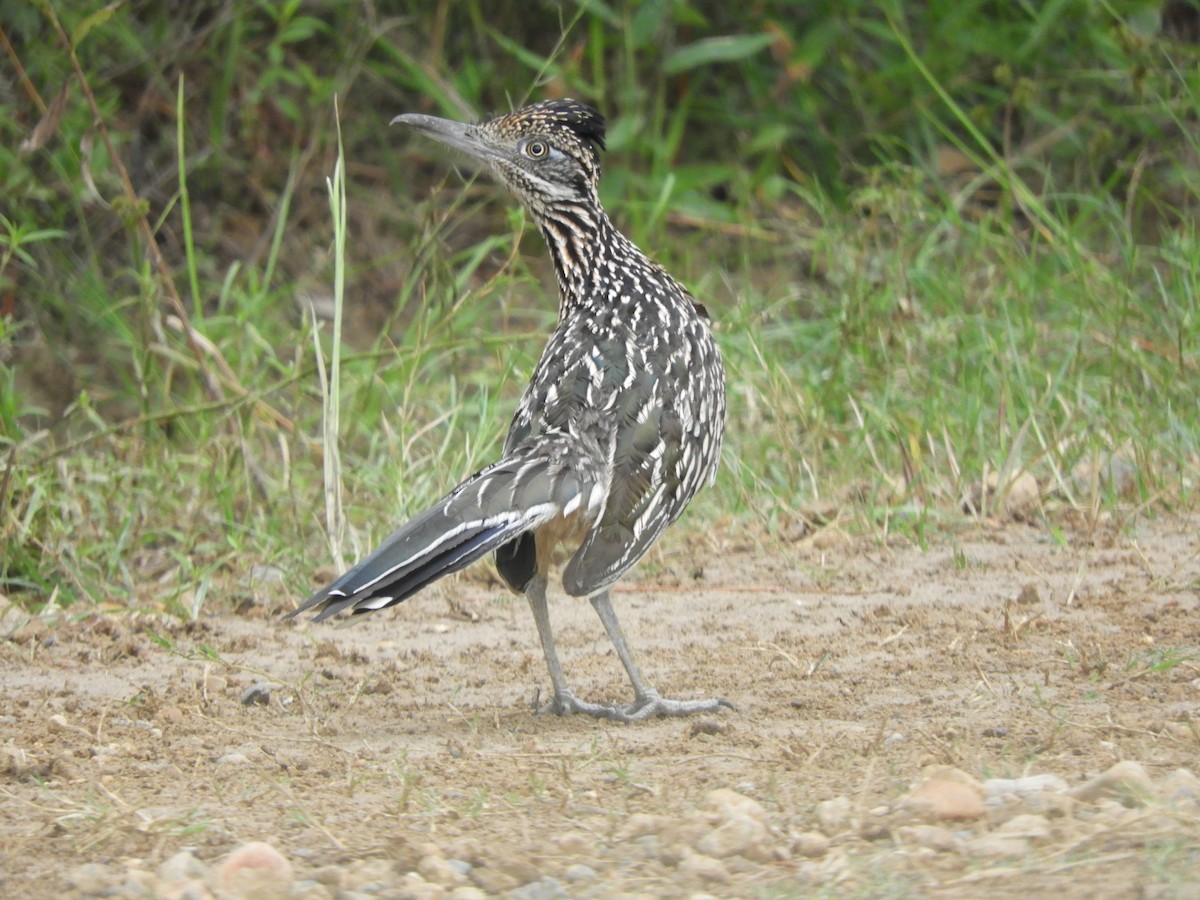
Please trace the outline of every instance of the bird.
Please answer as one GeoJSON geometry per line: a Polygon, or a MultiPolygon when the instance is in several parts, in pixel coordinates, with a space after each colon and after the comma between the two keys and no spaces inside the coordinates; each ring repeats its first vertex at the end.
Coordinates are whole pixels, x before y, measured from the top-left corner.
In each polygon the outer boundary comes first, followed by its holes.
{"type": "Polygon", "coordinates": [[[586,715],[626,723],[656,717],[718,712],[733,705],[721,698],[675,700],[663,696],[643,677],[612,605],[611,587],[646,553],[704,485],[716,480],[726,416],[726,375],[706,308],[614,225],[599,200],[600,151],[605,149],[605,118],[593,106],[566,98],[536,102],[473,124],[421,114],[402,114],[391,120],[467,156],[489,171],[526,209],[548,247],[559,292],[558,320],[515,412],[499,460],[481,469],[399,528],[361,562],[308,598],[291,616],[312,611],[316,622],[344,613],[359,615],[398,604],[433,582],[492,553],[500,577],[529,601],[553,688],[553,699],[540,711],[586,715]],[[633,687],[634,700],[627,704],[589,702],[577,696],[565,681],[551,628],[547,591],[557,552],[568,556],[560,578],[566,595],[589,598],[633,687]]]}

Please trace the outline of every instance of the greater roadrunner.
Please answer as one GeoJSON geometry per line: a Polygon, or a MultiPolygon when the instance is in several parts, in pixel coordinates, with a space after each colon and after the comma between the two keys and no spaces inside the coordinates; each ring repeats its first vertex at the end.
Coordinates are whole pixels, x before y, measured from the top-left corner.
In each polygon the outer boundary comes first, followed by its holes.
{"type": "Polygon", "coordinates": [[[559,319],[514,416],[500,461],[481,470],[392,534],[367,558],[307,600],[294,614],[316,609],[316,622],[348,609],[359,614],[395,605],[436,580],[494,551],[499,575],[530,602],[554,690],[553,712],[580,712],[621,721],[713,711],[730,704],[720,699],[666,700],[643,680],[610,602],[610,587],[641,557],[717,470],[725,417],[725,374],[704,310],[681,285],[614,227],[598,201],[599,152],[604,146],[605,122],[596,109],[566,99],[541,102],[471,125],[415,113],[393,119],[483,163],[522,202],[539,227],[552,256],[560,292],[559,319]],[[572,553],[561,576],[567,594],[589,597],[632,683],[635,701],[625,708],[581,701],[567,688],[556,651],[547,608],[547,576],[559,544],[572,553]]]}

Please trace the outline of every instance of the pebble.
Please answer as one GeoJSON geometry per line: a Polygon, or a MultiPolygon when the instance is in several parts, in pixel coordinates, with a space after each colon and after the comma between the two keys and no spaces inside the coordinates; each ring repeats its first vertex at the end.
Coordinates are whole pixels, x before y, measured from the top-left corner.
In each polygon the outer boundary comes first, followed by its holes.
{"type": "Polygon", "coordinates": [[[547,876],[535,881],[527,883],[509,892],[507,896],[512,900],[569,900],[569,895],[558,880],[552,877],[547,876]]]}
{"type": "Polygon", "coordinates": [[[1159,793],[1163,801],[1173,808],[1182,810],[1187,807],[1191,807],[1194,813],[1200,810],[1200,779],[1187,769],[1178,769],[1165,776],[1159,783],[1159,793]]]}
{"type": "Polygon", "coordinates": [[[960,846],[960,841],[953,832],[942,826],[922,824],[907,826],[902,826],[896,829],[897,837],[906,844],[910,843],[919,847],[938,852],[949,852],[958,850],[960,846]]]}
{"type": "Polygon", "coordinates": [[[679,864],[678,868],[681,873],[693,876],[701,880],[725,883],[729,880],[729,872],[720,860],[702,854],[688,853],[679,864]]]}
{"type": "Polygon", "coordinates": [[[470,878],[474,884],[488,894],[502,894],[515,888],[522,883],[510,873],[501,870],[492,866],[477,866],[472,867],[470,878]]]}
{"type": "Polygon", "coordinates": [[[820,832],[814,831],[807,831],[795,835],[792,844],[792,849],[794,853],[811,859],[823,856],[828,852],[831,843],[828,837],[820,832]]]}
{"type": "Polygon", "coordinates": [[[624,841],[632,840],[647,835],[655,835],[663,832],[671,821],[664,816],[641,813],[635,813],[627,819],[624,825],[618,832],[618,839],[624,841]]]}
{"type": "Polygon", "coordinates": [[[157,879],[155,873],[131,865],[127,870],[123,887],[124,895],[133,898],[150,898],[154,896],[157,879]]]}
{"type": "Polygon", "coordinates": [[[1051,832],[1049,820],[1044,816],[1032,814],[1019,814],[1006,821],[997,827],[994,833],[1010,837],[1018,837],[1036,841],[1050,837],[1051,832]]]}
{"type": "Polygon", "coordinates": [[[816,805],[816,816],[821,832],[830,837],[836,837],[850,829],[853,810],[852,802],[844,796],[822,801],[816,805]]]}
{"type": "Polygon", "coordinates": [[[112,885],[114,878],[103,865],[96,863],[87,863],[71,869],[67,874],[67,881],[83,894],[97,894],[106,890],[112,885]]]}
{"type": "Polygon", "coordinates": [[[766,823],[766,813],[762,806],[754,799],[730,789],[717,789],[711,791],[706,795],[705,806],[718,814],[724,819],[728,819],[738,816],[745,816],[766,823]]]}
{"type": "Polygon", "coordinates": [[[285,857],[271,845],[263,842],[250,842],[237,847],[218,869],[218,880],[225,894],[238,900],[281,900],[290,896],[293,883],[293,874],[291,865],[285,857]]]}
{"type": "Polygon", "coordinates": [[[696,842],[695,849],[704,855],[720,859],[738,855],[760,862],[769,862],[774,860],[772,835],[764,823],[747,815],[738,814],[728,818],[717,827],[696,842]]]}
{"type": "Polygon", "coordinates": [[[271,693],[271,687],[269,683],[261,681],[257,681],[244,689],[240,697],[240,702],[243,706],[262,705],[269,705],[271,693]]]}
{"type": "Polygon", "coordinates": [[[902,808],[928,821],[958,821],[978,819],[987,814],[981,790],[969,784],[940,777],[921,781],[901,803],[902,808]]]}
{"type": "Polygon", "coordinates": [[[1093,803],[1102,799],[1114,799],[1129,807],[1142,806],[1155,797],[1155,789],[1152,781],[1141,764],[1134,761],[1123,761],[1114,765],[1104,772],[1069,791],[1069,796],[1076,800],[1087,803],[1093,803]]]}
{"type": "MultiPolygon", "coordinates": [[[[398,893],[394,894],[398,900],[442,900],[446,895],[446,890],[443,886],[426,881],[417,872],[409,872],[403,876],[402,885],[398,893]]],[[[375,893],[393,895],[390,889],[386,883],[380,885],[380,889],[375,893]]]]}
{"type": "Polygon", "coordinates": [[[564,874],[567,881],[573,883],[592,880],[598,876],[596,870],[585,864],[577,863],[570,866],[564,874]]]}
{"type": "Polygon", "coordinates": [[[161,864],[158,869],[157,873],[160,880],[169,884],[195,879],[204,880],[210,873],[210,868],[188,851],[181,851],[176,853],[161,864]]]}
{"type": "Polygon", "coordinates": [[[986,834],[965,842],[965,849],[970,855],[978,857],[991,857],[995,858],[1024,856],[1029,850],[1029,842],[1023,838],[993,834],[986,834]]]}
{"type": "Polygon", "coordinates": [[[1039,774],[1010,779],[1000,778],[988,779],[982,783],[983,792],[987,798],[1002,798],[1007,795],[1013,795],[1020,796],[1045,791],[1063,793],[1068,790],[1068,785],[1064,779],[1052,774],[1039,774]]]}
{"type": "Polygon", "coordinates": [[[485,892],[476,887],[468,885],[464,885],[454,889],[448,896],[450,900],[485,900],[488,896],[485,892]]]}
{"type": "Polygon", "coordinates": [[[425,881],[447,886],[458,886],[466,883],[466,871],[460,871],[453,866],[442,856],[431,854],[423,858],[417,866],[416,871],[425,881]]]}
{"type": "Polygon", "coordinates": [[[556,840],[559,849],[563,854],[576,857],[584,855],[591,849],[594,843],[584,836],[577,833],[570,833],[559,836],[556,840]]]}

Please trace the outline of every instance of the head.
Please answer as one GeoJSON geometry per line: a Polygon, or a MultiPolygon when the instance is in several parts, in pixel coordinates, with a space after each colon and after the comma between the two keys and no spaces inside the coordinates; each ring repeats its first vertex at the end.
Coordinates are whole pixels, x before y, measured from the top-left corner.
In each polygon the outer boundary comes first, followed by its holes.
{"type": "Polygon", "coordinates": [[[418,114],[401,115],[392,120],[392,124],[404,124],[481,162],[534,212],[559,202],[595,201],[599,175],[599,150],[604,148],[605,123],[601,114],[591,107],[573,100],[563,99],[533,103],[508,114],[496,116],[474,125],[418,114]]]}

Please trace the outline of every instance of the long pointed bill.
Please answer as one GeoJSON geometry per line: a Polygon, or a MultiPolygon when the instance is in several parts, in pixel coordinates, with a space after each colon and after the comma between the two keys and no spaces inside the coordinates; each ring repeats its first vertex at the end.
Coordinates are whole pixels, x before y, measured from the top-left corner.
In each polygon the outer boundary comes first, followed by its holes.
{"type": "Polygon", "coordinates": [[[444,144],[478,160],[484,160],[489,154],[489,148],[482,139],[476,126],[436,117],[419,114],[401,114],[390,121],[392,125],[398,124],[407,125],[444,144]]]}

